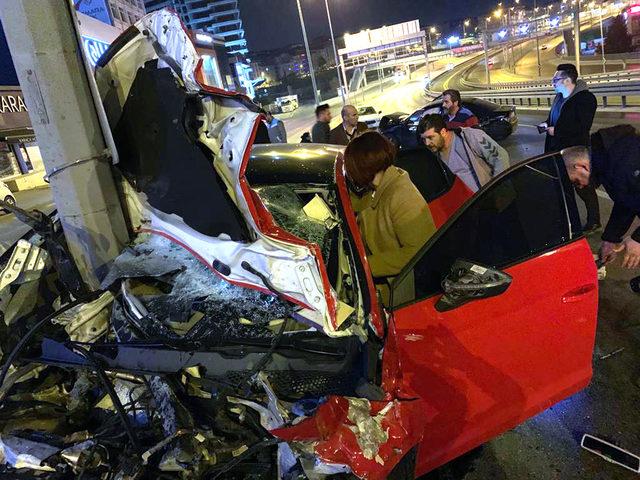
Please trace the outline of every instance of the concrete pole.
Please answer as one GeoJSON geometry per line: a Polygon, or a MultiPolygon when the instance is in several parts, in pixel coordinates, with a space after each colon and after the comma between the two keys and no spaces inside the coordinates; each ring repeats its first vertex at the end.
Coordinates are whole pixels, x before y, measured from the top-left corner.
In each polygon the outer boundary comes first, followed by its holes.
{"type": "Polygon", "coordinates": [[[301,7],[300,0],[297,0],[297,6],[301,25],[308,63],[310,73],[312,82],[312,86],[316,105],[320,104],[321,100],[320,96],[319,96],[316,82],[312,59],[307,36],[303,15],[301,7]]]}
{"type": "Polygon", "coordinates": [[[346,104],[345,91],[339,69],[339,63],[337,51],[334,34],[329,7],[328,0],[325,0],[325,3],[328,21],[332,43],[336,68],[337,77],[338,77],[339,84],[343,106],[346,104]]]}
{"type": "Polygon", "coordinates": [[[109,263],[129,240],[127,229],[112,173],[104,138],[77,40],[70,2],[57,0],[0,0],[0,16],[45,166],[49,177],[54,200],[71,253],[87,286],[91,289],[97,289],[109,263]]]}
{"type": "Polygon", "coordinates": [[[580,0],[577,0],[577,2],[574,19],[574,27],[575,49],[576,61],[575,65],[579,76],[581,76],[580,45],[580,14],[581,4],[580,0]]]}
{"type": "Polygon", "coordinates": [[[488,60],[488,34],[486,30],[485,31],[483,37],[484,60],[485,62],[485,78],[487,86],[490,87],[491,84],[489,67],[488,60]]]}
{"type": "Polygon", "coordinates": [[[602,3],[599,8],[599,19],[600,27],[601,39],[601,43],[602,63],[603,73],[606,73],[606,65],[605,50],[604,33],[603,29],[602,8],[602,3]]]}
{"type": "Polygon", "coordinates": [[[430,68],[428,49],[426,40],[426,36],[425,35],[422,39],[423,46],[425,53],[426,68],[429,79],[431,79],[431,66],[430,68]]]}

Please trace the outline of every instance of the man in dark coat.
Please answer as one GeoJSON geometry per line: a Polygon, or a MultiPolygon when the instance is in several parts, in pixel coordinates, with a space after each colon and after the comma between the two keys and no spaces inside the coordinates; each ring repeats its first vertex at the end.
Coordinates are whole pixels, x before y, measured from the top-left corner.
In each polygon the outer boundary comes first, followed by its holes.
{"type": "Polygon", "coordinates": [[[343,121],[338,126],[331,130],[330,134],[329,143],[337,145],[347,145],[352,138],[368,130],[367,124],[358,121],[359,116],[356,108],[352,105],[346,105],[341,109],[341,114],[343,121]]]}
{"type": "Polygon", "coordinates": [[[636,229],[629,237],[624,238],[636,217],[640,218],[640,139],[634,127],[627,125],[620,125],[600,130],[591,136],[591,154],[586,147],[573,147],[561,150],[570,179],[578,187],[586,185],[602,185],[614,202],[611,216],[602,235],[602,245],[600,249],[600,258],[606,263],[612,261],[618,252],[625,251],[623,266],[629,268],[640,268],[640,228],[636,229]]]}
{"type": "Polygon", "coordinates": [[[330,106],[327,104],[323,104],[316,107],[315,112],[316,118],[316,122],[313,127],[311,133],[311,138],[313,143],[329,143],[330,126],[330,122],[332,118],[330,106]]]}
{"type": "MultiPolygon", "coordinates": [[[[552,80],[554,88],[557,93],[552,105],[547,121],[541,124],[540,127],[546,129],[545,153],[553,152],[572,146],[589,146],[590,131],[597,107],[596,97],[589,91],[586,83],[582,80],[578,80],[578,74],[576,68],[573,64],[559,64],[552,80]]],[[[583,230],[588,233],[592,233],[601,227],[599,206],[595,188],[590,185],[576,191],[585,204],[587,212],[587,220],[583,230]]]]}

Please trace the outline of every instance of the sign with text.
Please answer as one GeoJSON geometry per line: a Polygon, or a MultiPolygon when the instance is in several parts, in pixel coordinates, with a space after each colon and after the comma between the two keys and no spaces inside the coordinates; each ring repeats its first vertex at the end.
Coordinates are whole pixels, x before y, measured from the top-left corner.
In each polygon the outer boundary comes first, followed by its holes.
{"type": "Polygon", "coordinates": [[[76,9],[80,12],[104,23],[111,25],[113,24],[109,11],[106,0],[80,0],[75,2],[76,9]]]}
{"type": "Polygon", "coordinates": [[[4,130],[31,127],[31,124],[27,108],[22,93],[19,89],[11,90],[0,90],[0,130],[4,130]]]}
{"type": "Polygon", "coordinates": [[[96,66],[97,62],[105,51],[109,48],[109,44],[105,42],[85,36],[82,36],[83,46],[90,64],[94,67],[96,66]]]}

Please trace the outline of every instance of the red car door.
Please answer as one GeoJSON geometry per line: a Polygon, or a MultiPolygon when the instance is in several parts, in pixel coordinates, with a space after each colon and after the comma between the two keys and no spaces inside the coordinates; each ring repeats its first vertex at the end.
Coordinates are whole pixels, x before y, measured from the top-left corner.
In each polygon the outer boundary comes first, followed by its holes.
{"type": "Polygon", "coordinates": [[[419,447],[416,473],[420,475],[439,466],[490,439],[586,386],[592,375],[591,362],[595,336],[597,309],[597,274],[590,248],[581,234],[575,201],[561,159],[550,155],[519,164],[482,190],[442,227],[398,278],[395,291],[409,275],[414,277],[416,295],[393,308],[389,334],[396,336],[402,372],[402,385],[407,395],[418,395],[423,402],[427,422],[422,443],[419,447]],[[457,265],[452,275],[452,267],[459,258],[470,263],[457,265]],[[443,296],[443,281],[445,285],[449,292],[443,296]]]}

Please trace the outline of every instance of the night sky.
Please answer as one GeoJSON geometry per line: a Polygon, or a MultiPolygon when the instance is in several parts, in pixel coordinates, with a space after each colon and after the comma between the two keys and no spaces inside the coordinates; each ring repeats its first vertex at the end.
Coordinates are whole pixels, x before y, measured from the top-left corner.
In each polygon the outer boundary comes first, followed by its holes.
{"type": "MultiPolygon", "coordinates": [[[[329,0],[335,35],[340,36],[345,32],[353,33],[365,28],[374,28],[415,19],[419,19],[422,26],[467,17],[472,17],[485,14],[497,5],[498,0],[329,0]]],[[[295,0],[239,0],[241,15],[250,51],[266,50],[294,43],[302,43],[302,34],[295,0]]],[[[324,0],[301,0],[307,32],[310,39],[329,33],[324,0]]]]}

